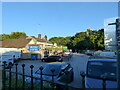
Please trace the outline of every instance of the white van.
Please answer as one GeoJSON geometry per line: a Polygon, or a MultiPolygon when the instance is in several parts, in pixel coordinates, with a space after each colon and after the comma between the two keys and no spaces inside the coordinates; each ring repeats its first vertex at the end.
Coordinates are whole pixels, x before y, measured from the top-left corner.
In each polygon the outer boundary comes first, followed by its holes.
{"type": "Polygon", "coordinates": [[[112,58],[117,57],[116,52],[112,51],[101,51],[103,52],[99,52],[95,55],[106,57],[114,57],[112,58]]]}
{"type": "Polygon", "coordinates": [[[14,61],[13,56],[11,55],[0,55],[0,65],[3,65],[3,63],[5,60],[7,65],[8,64],[11,62],[13,65],[14,61]]]}
{"type": "Polygon", "coordinates": [[[104,58],[100,59],[101,58],[97,59],[99,58],[95,59],[96,58],[92,59],[89,59],[88,63],[87,64],[86,74],[85,83],[85,87],[88,88],[103,88],[102,83],[103,85],[103,82],[101,78],[103,76],[105,76],[107,78],[106,83],[106,88],[117,88],[117,74],[116,76],[117,72],[116,74],[117,62],[116,64],[117,60],[115,59],[102,59],[104,58]]]}

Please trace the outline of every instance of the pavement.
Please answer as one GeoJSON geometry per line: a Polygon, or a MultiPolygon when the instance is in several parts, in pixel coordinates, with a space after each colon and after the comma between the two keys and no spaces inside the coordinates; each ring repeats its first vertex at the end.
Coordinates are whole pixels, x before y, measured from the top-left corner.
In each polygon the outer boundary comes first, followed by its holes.
{"type": "Polygon", "coordinates": [[[84,71],[85,73],[88,59],[88,56],[81,54],[74,54],[70,60],[69,61],[67,60],[65,61],[71,64],[73,68],[74,72],[74,81],[68,85],[76,88],[82,88],[82,77],[80,76],[80,72],[83,71],[84,71]]]}

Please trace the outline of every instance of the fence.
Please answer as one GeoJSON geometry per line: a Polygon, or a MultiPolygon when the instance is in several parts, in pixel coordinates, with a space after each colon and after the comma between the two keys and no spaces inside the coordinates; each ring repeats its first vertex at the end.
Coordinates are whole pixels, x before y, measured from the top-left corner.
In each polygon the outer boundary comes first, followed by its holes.
{"type": "MultiPolygon", "coordinates": [[[[31,75],[25,75],[25,64],[22,64],[22,73],[18,73],[18,66],[17,62],[15,65],[14,63],[15,67],[15,72],[14,72],[11,70],[13,65],[14,64],[10,63],[8,64],[10,65],[6,65],[6,62],[2,62],[4,63],[2,71],[3,71],[2,76],[3,74],[2,81],[3,82],[2,89],[5,90],[9,90],[7,89],[12,90],[22,89],[24,90],[28,89],[28,88],[32,90],[38,90],[36,89],[41,90],[80,90],[80,88],[76,88],[68,85],[68,83],[60,83],[59,81],[59,83],[54,80],[54,76],[55,76],[54,74],[55,70],[53,69],[51,70],[52,74],[53,75],[48,75],[46,76],[51,76],[52,78],[52,80],[51,81],[47,80],[45,80],[43,79],[43,75],[46,75],[44,74],[43,73],[43,69],[44,69],[41,65],[40,69],[39,67],[40,73],[39,77],[33,77],[33,70],[34,66],[32,65],[31,64],[30,69],[31,75]],[[29,83],[26,81],[26,78],[30,78],[27,80],[30,80],[29,83]],[[36,83],[35,80],[38,80],[39,82],[40,83],[36,83]],[[47,84],[43,82],[47,82],[49,86],[45,85],[47,84]],[[8,68],[10,69],[5,69],[8,68]]],[[[81,72],[80,74],[82,77],[82,88],[85,89],[85,75],[86,77],[85,73],[81,72]]],[[[103,79],[103,90],[107,89],[106,88],[106,81],[104,77],[103,79]]]]}
{"type": "Polygon", "coordinates": [[[4,62],[3,69],[2,68],[3,74],[2,72],[3,76],[2,78],[3,83],[2,88],[4,90],[8,89],[11,90],[21,89],[25,90],[29,88],[32,90],[37,90],[35,89],[42,90],[62,90],[60,89],[65,90],[77,90],[77,88],[69,86],[68,87],[68,83],[65,83],[55,82],[54,77],[55,75],[54,74],[55,70],[53,69],[51,70],[52,74],[53,75],[48,75],[46,76],[51,76],[52,78],[52,80],[51,81],[47,80],[45,80],[43,79],[43,75],[46,75],[42,73],[44,68],[42,67],[39,68],[40,72],[40,73],[39,77],[33,77],[33,70],[34,66],[32,65],[31,64],[30,69],[31,75],[25,75],[25,64],[22,64],[22,73],[18,73],[18,66],[17,62],[15,65],[14,63],[15,67],[15,71],[13,71],[11,70],[13,65],[14,64],[10,63],[8,64],[10,65],[6,65],[6,62],[4,62]],[[28,84],[26,77],[27,78],[30,80],[28,84]],[[40,82],[38,83],[36,83],[35,80],[38,81],[40,82]],[[47,84],[45,83],[43,82],[47,82],[47,84]],[[46,85],[48,84],[49,86],[46,85]],[[7,68],[9,69],[6,69],[7,68]]]}

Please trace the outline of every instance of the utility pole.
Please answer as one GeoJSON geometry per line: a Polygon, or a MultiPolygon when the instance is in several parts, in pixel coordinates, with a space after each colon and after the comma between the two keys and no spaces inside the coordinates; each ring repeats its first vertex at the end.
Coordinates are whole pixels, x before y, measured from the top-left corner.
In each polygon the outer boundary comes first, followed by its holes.
{"type": "Polygon", "coordinates": [[[110,25],[116,25],[116,44],[117,58],[117,88],[120,88],[120,18],[116,19],[116,22],[114,23],[107,24],[110,25]]]}

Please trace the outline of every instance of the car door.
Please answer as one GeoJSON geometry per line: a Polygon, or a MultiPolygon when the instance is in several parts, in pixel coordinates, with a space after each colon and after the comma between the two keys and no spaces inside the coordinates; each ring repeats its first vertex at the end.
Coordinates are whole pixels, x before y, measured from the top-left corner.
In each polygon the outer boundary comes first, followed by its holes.
{"type": "Polygon", "coordinates": [[[72,68],[68,66],[63,69],[61,71],[58,77],[58,81],[66,83],[69,83],[71,80],[72,72],[72,68]]]}

